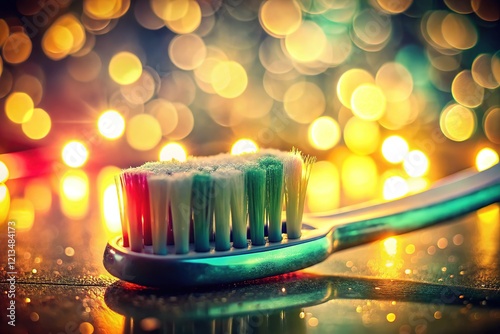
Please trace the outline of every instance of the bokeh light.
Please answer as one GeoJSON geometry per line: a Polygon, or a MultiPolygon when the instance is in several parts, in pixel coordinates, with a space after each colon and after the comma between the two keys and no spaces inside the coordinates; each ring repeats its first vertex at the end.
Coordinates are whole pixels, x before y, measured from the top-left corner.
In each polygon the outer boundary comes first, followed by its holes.
{"type": "Polygon", "coordinates": [[[8,217],[9,221],[15,221],[16,223],[15,227],[17,231],[29,231],[32,227],[34,223],[35,219],[35,212],[33,204],[31,201],[25,198],[16,198],[11,198],[10,204],[10,208],[8,217]]]}
{"type": "Polygon", "coordinates": [[[384,18],[384,14],[368,8],[364,8],[356,14],[353,20],[353,41],[362,49],[368,51],[376,51],[381,49],[389,39],[392,33],[392,21],[384,18]]]}
{"type": "Polygon", "coordinates": [[[121,232],[121,225],[120,214],[118,210],[118,197],[115,185],[111,184],[106,187],[103,193],[102,197],[103,218],[106,223],[106,227],[111,233],[118,234],[121,232]]]}
{"type": "Polygon", "coordinates": [[[130,0],[108,0],[104,1],[98,0],[86,0],[83,4],[83,9],[85,13],[92,18],[99,20],[110,19],[117,18],[123,15],[128,9],[130,5],[130,0]]]}
{"type": "Polygon", "coordinates": [[[457,104],[452,104],[443,110],[440,116],[440,126],[441,130],[446,137],[456,142],[464,141],[470,138],[473,134],[476,128],[476,118],[475,114],[472,110],[457,104]]]}
{"type": "Polygon", "coordinates": [[[171,21],[180,19],[187,14],[189,7],[188,1],[184,0],[173,1],[155,0],[151,0],[150,3],[152,11],[161,19],[167,21],[167,20],[171,21]]]}
{"type": "Polygon", "coordinates": [[[387,0],[377,0],[377,2],[380,6],[383,9],[392,14],[402,13],[403,12],[407,9],[409,8],[413,1],[414,0],[401,0],[397,1],[387,0]]]}
{"type": "Polygon", "coordinates": [[[499,163],[499,157],[498,153],[494,150],[490,148],[483,148],[477,153],[475,161],[476,167],[479,171],[482,171],[487,169],[493,166],[494,165],[499,163]]]}
{"type": "Polygon", "coordinates": [[[426,175],[429,169],[429,160],[427,156],[422,151],[418,150],[411,150],[405,157],[403,162],[403,166],[405,171],[409,176],[414,177],[420,177],[426,175]]]}
{"type": "Polygon", "coordinates": [[[467,16],[453,13],[448,13],[445,17],[442,22],[441,30],[444,39],[451,47],[462,50],[470,49],[477,43],[478,37],[476,29],[474,25],[467,16]]]}
{"type": "Polygon", "coordinates": [[[34,140],[38,140],[44,138],[48,135],[50,131],[52,126],[52,122],[49,114],[44,110],[40,108],[34,108],[33,113],[31,117],[28,121],[22,123],[22,130],[25,135],[29,138],[34,140]]]}
{"type": "Polygon", "coordinates": [[[315,148],[321,150],[326,150],[330,149],[336,145],[339,141],[341,137],[341,131],[338,122],[334,119],[328,116],[324,116],[318,118],[312,122],[309,126],[308,131],[308,138],[311,145],[315,148]]]}
{"type": "Polygon", "coordinates": [[[413,78],[409,71],[401,64],[394,62],[389,62],[381,66],[377,72],[375,79],[376,85],[381,88],[387,101],[394,102],[405,100],[409,97],[413,89],[413,78]]]}
{"type": "Polygon", "coordinates": [[[391,200],[399,198],[405,196],[409,191],[409,186],[407,182],[403,177],[396,175],[386,178],[383,182],[383,198],[387,200],[391,200]]]}
{"type": "Polygon", "coordinates": [[[307,206],[310,211],[315,212],[319,212],[332,210],[338,208],[340,204],[340,178],[338,169],[334,164],[328,161],[320,161],[315,163],[314,167],[311,172],[311,175],[309,180],[307,196],[307,206]]]}
{"type": "Polygon", "coordinates": [[[491,54],[481,54],[475,58],[473,63],[471,69],[472,76],[475,82],[481,86],[488,89],[493,89],[497,88],[500,84],[495,77],[492,72],[493,62],[491,54]]]}
{"type": "Polygon", "coordinates": [[[326,35],[319,25],[312,21],[303,21],[299,27],[292,33],[285,36],[285,47],[290,56],[295,60],[299,62],[311,62],[319,59],[323,52],[327,42],[326,35]]]}
{"type": "Polygon", "coordinates": [[[485,114],[483,123],[484,131],[486,136],[491,142],[496,144],[500,144],[500,107],[491,107],[485,114]]]}
{"type": "Polygon", "coordinates": [[[120,52],[113,56],[109,64],[108,71],[111,78],[117,83],[122,85],[126,85],[131,84],[138,80],[142,73],[142,64],[139,58],[135,54],[128,52],[120,52]]]}
{"type": "Polygon", "coordinates": [[[44,90],[43,85],[39,78],[33,75],[26,74],[22,74],[17,76],[14,82],[12,89],[15,92],[23,92],[29,95],[32,100],[34,105],[38,105],[41,101],[43,97],[43,92],[44,90]]]}
{"type": "Polygon", "coordinates": [[[123,97],[130,103],[134,105],[142,105],[146,103],[152,99],[155,94],[159,92],[160,86],[160,77],[158,73],[153,69],[149,67],[145,67],[139,79],[133,83],[128,85],[122,85],[120,88],[120,92],[123,97]]]}
{"type": "Polygon", "coordinates": [[[173,140],[179,140],[183,139],[189,135],[192,131],[194,127],[194,117],[193,113],[190,108],[185,105],[181,103],[173,103],[173,105],[177,111],[178,121],[177,125],[173,131],[169,133],[168,137],[173,140]]]}
{"type": "Polygon", "coordinates": [[[121,222],[119,205],[118,200],[118,195],[115,183],[115,176],[120,173],[120,168],[113,166],[104,166],[99,172],[97,176],[97,182],[101,217],[102,221],[110,235],[114,236],[121,232],[121,222]]]}
{"type": "Polygon", "coordinates": [[[170,43],[168,49],[169,56],[174,65],[183,70],[193,70],[200,66],[205,59],[207,52],[205,44],[202,38],[195,34],[186,34],[174,37],[170,43]]]}
{"type": "Polygon", "coordinates": [[[0,161],[0,183],[4,183],[9,177],[9,170],[6,165],[3,161],[0,161]]]}
{"type": "Polygon", "coordinates": [[[351,101],[351,105],[354,115],[360,118],[365,120],[372,121],[380,119],[383,115],[386,109],[386,98],[383,91],[377,86],[372,84],[362,84],[356,88],[352,94],[351,101]]]}
{"type": "Polygon", "coordinates": [[[350,155],[345,160],[342,166],[341,173],[341,178],[344,194],[348,196],[350,199],[358,201],[362,200],[366,200],[374,197],[376,191],[378,180],[378,170],[374,160],[369,156],[364,156],[350,155]]]}
{"type": "Polygon", "coordinates": [[[241,95],[247,87],[248,81],[247,73],[241,64],[233,61],[221,61],[216,64],[211,73],[211,80],[212,86],[216,93],[221,96],[227,98],[234,98],[241,95]]]}
{"type": "Polygon", "coordinates": [[[119,138],[123,135],[125,128],[125,121],[123,117],[120,113],[115,110],[108,110],[103,112],[99,118],[97,124],[99,131],[105,138],[113,140],[119,138]]]}
{"type": "Polygon", "coordinates": [[[62,152],[62,159],[65,164],[70,167],[77,168],[82,166],[88,161],[89,152],[86,146],[82,142],[78,141],[70,141],[63,147],[62,152]]]}
{"type": "Polygon", "coordinates": [[[253,140],[244,138],[236,141],[233,145],[231,149],[231,154],[235,155],[239,155],[247,153],[254,153],[258,151],[258,146],[253,140]]]}
{"type": "Polygon", "coordinates": [[[77,220],[82,219],[87,215],[89,208],[89,182],[88,175],[82,170],[77,169],[68,171],[60,178],[60,204],[61,210],[66,217],[77,220]]]}
{"type": "Polygon", "coordinates": [[[263,3],[260,8],[259,15],[259,19],[262,26],[265,31],[272,36],[279,38],[284,37],[294,32],[300,27],[302,20],[302,13],[298,2],[285,0],[270,0],[263,3]]]}
{"type": "Polygon", "coordinates": [[[374,84],[375,81],[372,75],[368,72],[366,70],[354,68],[346,71],[341,76],[338,81],[336,89],[338,97],[341,103],[347,108],[351,109],[351,103],[352,95],[356,88],[363,84],[374,84]]]}
{"type": "Polygon", "coordinates": [[[155,147],[160,141],[162,137],[162,129],[157,119],[148,114],[140,114],[135,116],[128,121],[126,132],[126,139],[130,146],[135,149],[141,151],[146,151],[155,147]]]}
{"type": "Polygon", "coordinates": [[[159,98],[149,101],[145,106],[145,111],[149,114],[155,117],[158,121],[161,127],[162,135],[165,136],[171,133],[177,127],[179,122],[179,118],[177,110],[174,104],[164,99],[159,98]]]}
{"type": "Polygon", "coordinates": [[[477,107],[483,102],[484,94],[484,88],[475,82],[470,70],[464,70],[457,74],[454,79],[451,86],[452,95],[457,102],[466,107],[473,108],[477,107]]]}
{"type": "Polygon", "coordinates": [[[29,95],[23,92],[12,92],[7,98],[5,102],[5,112],[7,116],[12,122],[20,124],[26,122],[30,120],[33,114],[34,110],[34,105],[33,101],[29,95]]]}
{"type": "Polygon", "coordinates": [[[2,52],[3,60],[8,63],[15,64],[19,64],[27,60],[31,54],[32,50],[32,42],[28,35],[23,32],[15,32],[8,36],[5,40],[2,47],[2,52]]]}
{"type": "Polygon", "coordinates": [[[3,45],[7,39],[10,33],[10,29],[8,24],[7,23],[4,19],[0,19],[0,47],[3,46],[3,45]]]}
{"type": "Polygon", "coordinates": [[[164,20],[167,27],[174,32],[180,34],[187,34],[192,32],[196,30],[200,25],[202,17],[202,14],[200,6],[198,2],[193,0],[186,1],[184,0],[178,0],[176,1],[165,1],[166,10],[168,14],[164,20]],[[169,6],[176,6],[173,9],[169,6]]]}
{"type": "Polygon", "coordinates": [[[186,161],[187,156],[186,151],[182,145],[178,143],[172,142],[165,145],[164,145],[159,154],[159,160],[162,161],[170,161],[174,160],[179,161],[181,162],[186,161]]]}
{"type": "Polygon", "coordinates": [[[41,178],[37,178],[29,181],[26,186],[24,192],[27,199],[31,201],[33,205],[36,212],[45,214],[49,212],[51,208],[52,202],[52,190],[49,181],[45,179],[41,178]]]}
{"type": "Polygon", "coordinates": [[[59,17],[45,32],[42,39],[42,49],[47,57],[53,60],[59,60],[64,58],[70,54],[73,54],[79,51],[84,46],[86,39],[85,29],[80,21],[72,14],[66,14],[59,17]]]}
{"type": "Polygon", "coordinates": [[[382,154],[387,161],[394,164],[402,162],[408,153],[409,151],[409,145],[405,139],[396,135],[387,137],[382,144],[382,154]]]}
{"type": "Polygon", "coordinates": [[[5,184],[0,183],[0,225],[4,225],[3,224],[6,220],[9,212],[10,206],[10,194],[9,190],[5,184]]]}
{"type": "Polygon", "coordinates": [[[326,105],[326,100],[323,92],[316,84],[309,82],[300,82],[294,84],[288,88],[284,96],[284,107],[287,114],[291,119],[298,123],[305,124],[309,123],[318,117],[324,112],[326,105]],[[303,111],[307,110],[307,112],[303,111]]]}
{"type": "Polygon", "coordinates": [[[363,120],[356,117],[352,117],[347,122],[344,129],[344,141],[347,147],[353,152],[360,155],[370,154],[376,151],[378,147],[380,139],[380,130],[378,125],[376,122],[363,120]]]}

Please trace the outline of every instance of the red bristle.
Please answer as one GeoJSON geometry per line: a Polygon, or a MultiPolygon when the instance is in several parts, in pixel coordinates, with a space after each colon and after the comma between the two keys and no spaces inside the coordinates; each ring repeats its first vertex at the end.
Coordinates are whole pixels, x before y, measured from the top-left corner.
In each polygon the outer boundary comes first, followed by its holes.
{"type": "MultiPolygon", "coordinates": [[[[127,220],[127,216],[126,211],[127,210],[126,205],[126,185],[124,177],[124,175],[120,175],[120,183],[122,198],[124,209],[124,217],[121,218],[125,221],[127,220]]],[[[122,224],[122,237],[123,247],[129,247],[129,237],[127,228],[126,224],[122,224]]]]}
{"type": "Polygon", "coordinates": [[[130,246],[133,251],[141,251],[143,243],[142,230],[142,208],[141,199],[142,195],[139,190],[140,190],[140,183],[139,178],[140,174],[134,173],[126,173],[125,176],[126,183],[127,201],[128,211],[130,246]]]}
{"type": "Polygon", "coordinates": [[[169,203],[168,212],[167,233],[167,245],[174,245],[174,240],[172,216],[172,212],[170,204],[169,203]]]}
{"type": "Polygon", "coordinates": [[[149,190],[147,180],[147,174],[142,174],[140,178],[141,200],[142,207],[141,209],[143,226],[144,240],[144,245],[152,246],[152,243],[151,214],[150,207],[149,190]]]}

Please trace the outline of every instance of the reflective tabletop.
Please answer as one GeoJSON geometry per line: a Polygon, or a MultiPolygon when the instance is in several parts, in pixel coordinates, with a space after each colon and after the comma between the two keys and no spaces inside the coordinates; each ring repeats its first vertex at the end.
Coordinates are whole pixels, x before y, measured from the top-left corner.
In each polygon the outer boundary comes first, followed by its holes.
{"type": "Polygon", "coordinates": [[[495,204],[468,215],[425,229],[390,238],[334,254],[324,262],[302,271],[264,279],[228,285],[198,287],[194,289],[150,289],[117,280],[107,273],[102,264],[102,256],[107,240],[118,233],[113,226],[113,210],[107,210],[106,191],[102,189],[103,177],[77,170],[71,170],[87,179],[85,196],[78,196],[78,179],[70,179],[74,187],[64,190],[69,175],[12,180],[7,184],[11,195],[20,192],[38,194],[28,203],[11,198],[11,215],[17,217],[15,224],[7,222],[1,226],[0,245],[2,333],[291,333],[374,332],[414,333],[495,332],[500,324],[500,222],[499,205],[495,204]],[[13,313],[8,308],[15,304],[13,313]],[[16,326],[8,325],[13,319],[16,326]]]}

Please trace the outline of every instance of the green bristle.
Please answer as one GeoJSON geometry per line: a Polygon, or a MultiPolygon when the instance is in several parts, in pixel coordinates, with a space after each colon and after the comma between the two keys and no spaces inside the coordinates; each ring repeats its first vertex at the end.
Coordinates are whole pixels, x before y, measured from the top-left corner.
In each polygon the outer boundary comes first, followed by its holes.
{"type": "Polygon", "coordinates": [[[249,217],[250,233],[252,245],[265,245],[264,230],[265,198],[266,171],[263,169],[256,166],[249,166],[245,171],[246,192],[248,201],[248,209],[249,217]]]}
{"type": "Polygon", "coordinates": [[[282,224],[281,217],[283,201],[283,183],[284,179],[283,164],[280,160],[272,156],[267,156],[260,159],[259,164],[262,167],[266,169],[266,215],[268,223],[268,237],[270,242],[278,242],[282,240],[282,224]]]}
{"type": "Polygon", "coordinates": [[[230,243],[230,189],[229,184],[230,178],[227,174],[220,172],[213,173],[214,185],[214,204],[215,226],[215,250],[222,251],[229,250],[231,246],[230,243]]]}
{"type": "Polygon", "coordinates": [[[247,234],[247,225],[246,220],[247,210],[245,199],[245,176],[243,172],[239,171],[234,171],[229,184],[231,191],[230,198],[231,196],[231,211],[232,225],[233,247],[238,248],[244,248],[248,247],[247,234]]]}
{"type": "Polygon", "coordinates": [[[191,218],[191,197],[193,176],[190,174],[183,173],[181,174],[176,174],[169,178],[169,183],[171,198],[171,204],[173,227],[175,250],[176,254],[186,254],[189,250],[189,229],[191,218]]]}
{"type": "Polygon", "coordinates": [[[212,203],[213,181],[211,176],[206,173],[194,175],[192,187],[192,203],[194,222],[194,238],[195,250],[198,252],[206,252],[210,250],[209,240],[210,242],[210,226],[212,222],[211,216],[213,212],[212,203]]]}
{"type": "Polygon", "coordinates": [[[169,190],[167,181],[164,176],[153,176],[147,178],[150,198],[151,214],[152,241],[153,251],[154,254],[159,254],[163,255],[167,254],[167,210],[169,199],[169,190]]]}

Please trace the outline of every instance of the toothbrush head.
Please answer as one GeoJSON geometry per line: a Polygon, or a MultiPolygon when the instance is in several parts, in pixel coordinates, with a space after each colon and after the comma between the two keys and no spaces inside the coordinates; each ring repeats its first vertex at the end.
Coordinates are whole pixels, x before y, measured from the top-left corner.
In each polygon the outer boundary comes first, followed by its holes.
{"type": "Polygon", "coordinates": [[[238,156],[223,154],[211,157],[190,158],[185,162],[149,162],[140,167],[127,169],[115,178],[120,206],[123,235],[112,240],[107,245],[104,256],[104,265],[111,274],[126,281],[149,286],[187,286],[225,283],[271,276],[304,268],[327,257],[331,248],[330,238],[326,238],[327,231],[302,228],[303,209],[308,180],[314,159],[303,156],[297,149],[290,152],[267,149],[260,152],[238,156]],[[283,207],[286,213],[286,223],[282,222],[283,207]]]}

